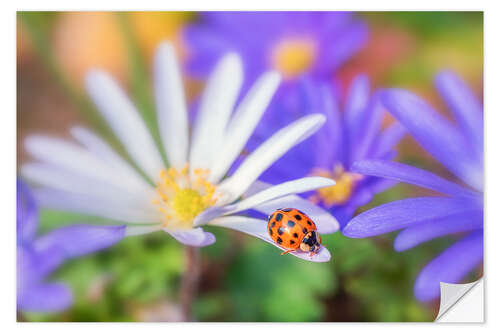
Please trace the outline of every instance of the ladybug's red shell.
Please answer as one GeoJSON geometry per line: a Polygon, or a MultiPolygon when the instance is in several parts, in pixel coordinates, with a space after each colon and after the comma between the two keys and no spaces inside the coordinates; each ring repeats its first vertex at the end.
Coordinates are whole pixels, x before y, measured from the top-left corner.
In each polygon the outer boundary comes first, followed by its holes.
{"type": "Polygon", "coordinates": [[[304,237],[308,232],[317,230],[315,223],[304,213],[298,209],[290,208],[284,208],[277,210],[270,215],[268,221],[268,231],[270,236],[273,240],[275,242],[285,249],[292,250],[298,249],[304,237]]]}

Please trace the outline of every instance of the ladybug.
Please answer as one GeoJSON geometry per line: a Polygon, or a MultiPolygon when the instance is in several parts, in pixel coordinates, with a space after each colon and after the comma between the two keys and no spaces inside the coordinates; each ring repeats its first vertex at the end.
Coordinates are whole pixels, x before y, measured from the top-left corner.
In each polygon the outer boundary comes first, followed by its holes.
{"type": "Polygon", "coordinates": [[[287,250],[281,253],[281,255],[300,249],[305,252],[309,252],[311,256],[319,251],[321,243],[321,238],[318,232],[315,223],[304,213],[298,209],[290,208],[282,208],[273,212],[268,218],[268,232],[273,241],[285,249],[287,250]]]}

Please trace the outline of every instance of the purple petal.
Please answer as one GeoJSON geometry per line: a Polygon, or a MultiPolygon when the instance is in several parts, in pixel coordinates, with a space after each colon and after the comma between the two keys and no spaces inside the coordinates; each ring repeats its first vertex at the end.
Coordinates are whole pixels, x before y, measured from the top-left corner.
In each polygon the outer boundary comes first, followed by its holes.
{"type": "Polygon", "coordinates": [[[197,247],[202,247],[207,246],[213,244],[216,240],[213,234],[208,232],[204,232],[202,228],[194,228],[196,229],[176,230],[174,231],[165,229],[163,230],[167,232],[178,241],[185,245],[197,247]]]}
{"type": "Polygon", "coordinates": [[[295,12],[202,12],[199,24],[191,25],[198,29],[186,29],[185,38],[190,49],[189,53],[194,55],[191,68],[195,70],[206,69],[207,64],[213,63],[213,59],[216,52],[223,52],[232,49],[238,52],[245,61],[247,76],[251,77],[269,67],[269,60],[274,48],[281,40],[298,36],[307,36],[318,43],[318,53],[311,70],[314,74],[326,76],[347,60],[364,45],[368,34],[368,29],[365,23],[353,19],[351,13],[295,12]]]}
{"type": "Polygon", "coordinates": [[[22,180],[18,179],[17,182],[17,235],[18,239],[24,241],[28,241],[32,240],[36,232],[38,223],[37,214],[37,207],[35,201],[29,188],[22,180]]]}
{"type": "Polygon", "coordinates": [[[349,204],[350,202],[356,208],[364,205],[369,203],[372,199],[373,198],[373,194],[369,186],[368,187],[366,183],[361,183],[356,189],[354,193],[349,200],[349,204]]]}
{"type": "Polygon", "coordinates": [[[481,229],[460,240],[446,250],[423,268],[416,280],[414,288],[414,293],[417,299],[421,301],[430,301],[440,296],[440,282],[451,283],[459,283],[465,275],[481,263],[483,259],[483,231],[481,229]]]}
{"type": "Polygon", "coordinates": [[[194,73],[199,76],[203,76],[207,75],[216,63],[223,55],[223,54],[234,50],[230,43],[211,31],[202,26],[188,25],[183,31],[183,38],[189,47],[189,56],[188,67],[192,73],[194,73]],[[197,48],[191,48],[194,44],[197,48]]]}
{"type": "Polygon", "coordinates": [[[444,179],[430,172],[411,166],[393,161],[377,160],[365,160],[356,162],[352,165],[351,170],[362,174],[378,177],[381,177],[395,180],[415,185],[453,196],[469,196],[477,197],[478,193],[473,192],[459,185],[444,179]]]}
{"type": "Polygon", "coordinates": [[[383,108],[376,93],[366,108],[362,119],[358,125],[357,137],[355,146],[351,146],[351,162],[366,158],[371,149],[380,130],[383,116],[383,108]]]}
{"type": "Polygon", "coordinates": [[[17,286],[18,294],[30,285],[32,285],[37,282],[41,279],[38,269],[36,257],[34,253],[29,247],[17,245],[17,256],[17,286]]]}
{"type": "Polygon", "coordinates": [[[478,164],[474,157],[472,152],[467,148],[469,145],[464,136],[452,124],[433,109],[423,100],[410,92],[400,89],[389,89],[384,91],[381,95],[382,100],[388,109],[408,130],[413,136],[429,153],[463,181],[477,189],[482,189],[482,166],[478,164]]]}
{"type": "Polygon", "coordinates": [[[341,231],[353,216],[356,210],[359,206],[349,202],[343,205],[331,208],[331,214],[336,218],[340,225],[340,227],[341,231]]]}
{"type": "Polygon", "coordinates": [[[357,209],[362,206],[368,203],[372,200],[373,196],[372,191],[369,186],[365,186],[364,184],[360,184],[357,188],[354,193],[349,200],[345,203],[341,205],[335,206],[331,209],[332,214],[338,221],[342,230],[352,217],[357,209]]]}
{"type": "MultiPolygon", "coordinates": [[[[345,147],[344,146],[345,141],[342,117],[339,108],[338,101],[335,97],[330,84],[326,84],[325,82],[317,83],[321,81],[309,78],[301,80],[302,86],[305,86],[306,90],[304,100],[305,106],[301,106],[299,110],[306,108],[322,112],[326,117],[325,125],[312,137],[317,148],[313,152],[315,161],[313,162],[315,167],[326,168],[331,168],[333,161],[343,160],[345,147]]],[[[310,151],[312,141],[309,141],[309,145],[304,149],[310,151]]]]}
{"type": "Polygon", "coordinates": [[[421,197],[415,198],[405,199],[388,203],[374,208],[364,212],[354,217],[346,226],[342,231],[345,236],[353,238],[360,238],[369,237],[390,232],[418,223],[441,218],[477,209],[476,207],[470,205],[469,200],[457,198],[433,197],[421,197]]]}
{"type": "Polygon", "coordinates": [[[458,123],[468,138],[470,138],[474,144],[473,146],[477,149],[478,158],[482,160],[483,150],[483,108],[479,101],[470,89],[456,74],[450,71],[443,71],[436,76],[435,83],[437,89],[456,118],[458,123]]]}
{"type": "Polygon", "coordinates": [[[42,312],[56,312],[64,310],[70,306],[73,302],[72,294],[70,290],[66,285],[59,283],[52,283],[48,284],[41,284],[26,290],[23,294],[18,295],[17,306],[21,311],[42,312]]]}
{"type": "MultiPolygon", "coordinates": [[[[271,12],[236,12],[228,11],[213,12],[207,11],[209,12],[202,12],[203,18],[206,19],[208,24],[230,30],[231,29],[237,29],[242,33],[249,34],[253,31],[255,35],[262,35],[263,33],[262,27],[273,27],[277,25],[284,25],[291,16],[295,19],[299,19],[308,14],[297,12],[293,13],[279,12],[281,11],[271,12]],[[256,24],[260,24],[258,30],[252,29],[256,24]]],[[[267,32],[272,34],[272,31],[267,32]]]]}
{"type": "Polygon", "coordinates": [[[369,157],[380,158],[392,150],[394,147],[402,138],[407,132],[406,128],[401,125],[400,123],[396,122],[386,129],[382,131],[377,140],[372,152],[370,152],[369,157]]]}
{"type": "Polygon", "coordinates": [[[370,190],[373,195],[383,192],[394,186],[398,184],[398,182],[390,179],[378,178],[374,178],[376,179],[371,180],[369,185],[367,186],[371,189],[370,190]]]}
{"type": "Polygon", "coordinates": [[[409,227],[399,233],[394,242],[394,247],[396,251],[403,251],[409,249],[429,240],[442,236],[460,232],[472,231],[483,227],[483,211],[471,211],[434,220],[424,222],[414,226],[409,227]]]}
{"type": "Polygon", "coordinates": [[[17,293],[21,294],[32,286],[39,283],[44,278],[63,263],[65,258],[60,251],[45,251],[42,253],[37,252],[32,248],[28,246],[17,246],[17,293]]]}
{"type": "Polygon", "coordinates": [[[322,59],[318,59],[322,67],[326,66],[330,69],[336,69],[346,62],[350,58],[360,50],[365,45],[369,35],[369,31],[367,25],[362,22],[357,22],[347,27],[343,30],[339,32],[338,37],[332,42],[324,41],[327,43],[325,49],[323,51],[322,59]]]}
{"type": "Polygon", "coordinates": [[[35,241],[34,245],[37,251],[44,252],[59,251],[67,258],[88,254],[108,247],[114,244],[123,238],[125,234],[125,226],[104,226],[82,225],[73,225],[66,227],[60,228],[42,236],[35,241]]]}
{"type": "Polygon", "coordinates": [[[356,146],[360,125],[363,121],[363,116],[370,99],[370,81],[366,75],[358,75],[353,81],[350,86],[345,104],[344,113],[345,124],[348,132],[349,146],[352,148],[356,146]]]}
{"type": "Polygon", "coordinates": [[[40,277],[40,279],[45,277],[51,273],[61,265],[62,265],[67,258],[64,252],[56,248],[50,248],[52,249],[47,249],[43,251],[36,253],[37,267],[37,272],[40,277]]]}
{"type": "MultiPolygon", "coordinates": [[[[250,140],[250,144],[261,142],[278,128],[282,127],[306,114],[311,114],[315,112],[322,112],[326,118],[326,123],[314,135],[300,143],[278,160],[275,164],[262,174],[260,179],[272,183],[280,182],[285,179],[299,178],[310,173],[314,167],[321,167],[330,168],[335,157],[339,154],[343,147],[342,119],[337,108],[337,104],[333,97],[331,85],[308,76],[303,76],[293,88],[288,85],[287,89],[280,89],[271,104],[270,108],[265,114],[264,118],[260,123],[254,136],[250,140]],[[311,151],[311,146],[318,147],[311,151]]],[[[248,147],[251,151],[252,147],[248,147]]]]}

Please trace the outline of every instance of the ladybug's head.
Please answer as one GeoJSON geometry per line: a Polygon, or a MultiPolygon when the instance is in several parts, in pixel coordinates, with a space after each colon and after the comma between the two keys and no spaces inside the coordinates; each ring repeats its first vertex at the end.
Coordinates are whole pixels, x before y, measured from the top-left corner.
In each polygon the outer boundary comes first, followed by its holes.
{"type": "Polygon", "coordinates": [[[316,253],[319,251],[321,243],[321,238],[318,233],[317,231],[309,231],[303,238],[300,245],[300,249],[305,252],[309,252],[316,253]]]}

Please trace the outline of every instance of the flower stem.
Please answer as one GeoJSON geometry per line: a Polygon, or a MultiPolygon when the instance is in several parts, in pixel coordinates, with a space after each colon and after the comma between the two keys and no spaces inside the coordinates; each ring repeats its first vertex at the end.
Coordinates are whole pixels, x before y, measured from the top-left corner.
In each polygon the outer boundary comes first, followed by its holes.
{"type": "Polygon", "coordinates": [[[200,274],[200,258],[199,249],[195,247],[185,246],[186,262],[186,268],[182,278],[179,294],[179,298],[185,321],[192,321],[192,304],[196,296],[197,292],[200,274]]]}

